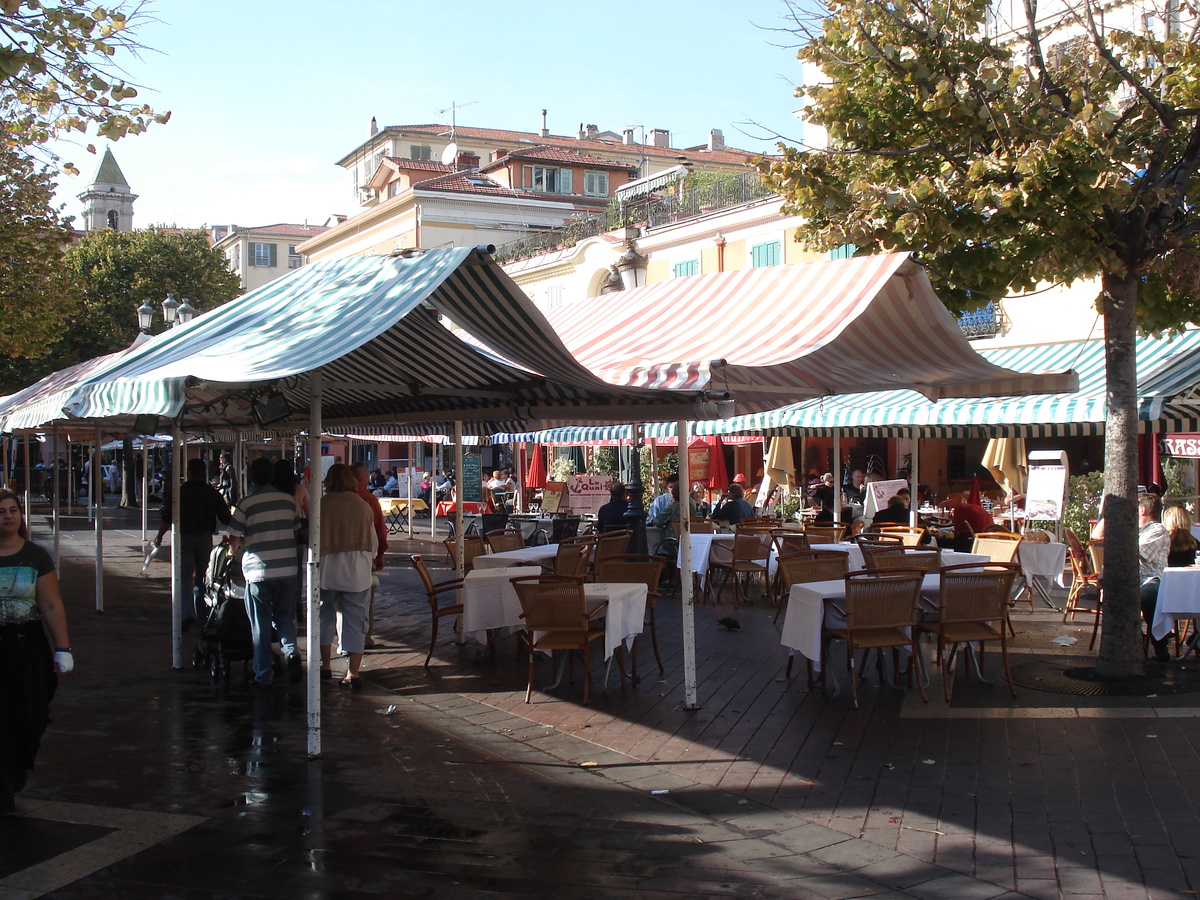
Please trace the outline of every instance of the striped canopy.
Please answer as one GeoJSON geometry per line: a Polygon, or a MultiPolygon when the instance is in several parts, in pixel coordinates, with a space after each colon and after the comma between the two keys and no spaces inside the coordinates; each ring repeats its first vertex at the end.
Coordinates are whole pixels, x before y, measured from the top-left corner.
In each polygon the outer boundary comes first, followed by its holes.
{"type": "Polygon", "coordinates": [[[170,331],[88,374],[79,385],[54,397],[60,408],[79,418],[104,419],[139,414],[182,416],[186,428],[256,427],[252,405],[270,390],[281,392],[293,412],[272,428],[290,434],[307,421],[310,381],[304,374],[322,369],[324,422],[331,427],[370,423],[376,429],[415,435],[447,427],[452,420],[470,420],[476,433],[527,427],[532,419],[634,421],[692,415],[696,392],[661,392],[604,383],[579,364],[561,344],[533,304],[486,253],[472,248],[449,248],[406,257],[358,257],[309,265],[170,331]],[[444,322],[450,320],[474,339],[472,344],[457,337],[444,322]]]}
{"type": "Polygon", "coordinates": [[[742,411],[763,411],[800,398],[899,388],[912,389],[931,399],[1074,391],[1079,386],[1074,372],[1035,368],[1019,371],[984,360],[969,344],[953,316],[936,297],[924,270],[902,253],[803,264],[763,267],[676,279],[549,309],[546,315],[565,345],[585,366],[613,385],[681,390],[728,391],[742,411]]]}

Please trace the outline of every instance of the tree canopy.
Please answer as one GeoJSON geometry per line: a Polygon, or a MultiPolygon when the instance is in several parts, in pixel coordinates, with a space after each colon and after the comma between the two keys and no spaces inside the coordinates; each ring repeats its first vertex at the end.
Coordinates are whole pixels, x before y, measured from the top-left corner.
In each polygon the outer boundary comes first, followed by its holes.
{"type": "MultiPolygon", "coordinates": [[[[141,4],[116,3],[108,7],[81,0],[0,0],[0,112],[3,116],[2,139],[9,146],[31,147],[71,133],[84,133],[93,127],[97,135],[113,142],[127,135],[142,133],[153,122],[166,122],[170,113],[159,113],[137,100],[138,90],[121,77],[113,61],[119,52],[135,54],[140,48],[133,35],[135,22],[146,17],[141,4]]],[[[78,169],[69,162],[63,167],[76,174],[78,169]]]]}
{"type": "Polygon", "coordinates": [[[926,268],[941,297],[955,311],[1048,283],[1099,279],[1097,309],[1104,314],[1109,407],[1106,425],[1106,594],[1110,599],[1100,668],[1110,675],[1128,671],[1140,654],[1136,632],[1136,396],[1134,348],[1135,332],[1169,333],[1200,317],[1200,269],[1197,164],[1200,160],[1200,56],[1194,7],[1170,6],[1152,30],[1138,5],[1059,2],[1040,11],[1035,0],[991,5],[983,0],[828,0],[826,17],[808,26],[797,14],[801,61],[806,65],[804,120],[827,133],[828,141],[801,148],[781,146],[782,157],[762,164],[769,182],[787,199],[786,210],[808,220],[797,237],[816,250],[852,244],[862,252],[911,251],[926,268]],[[1018,10],[1019,21],[1003,21],[1006,9],[1018,10]]]}

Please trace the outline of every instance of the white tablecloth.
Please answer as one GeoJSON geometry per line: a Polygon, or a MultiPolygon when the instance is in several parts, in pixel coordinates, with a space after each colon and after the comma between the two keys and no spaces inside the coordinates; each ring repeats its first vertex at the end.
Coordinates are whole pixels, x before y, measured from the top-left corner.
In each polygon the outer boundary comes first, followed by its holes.
{"type": "Polygon", "coordinates": [[[605,660],[609,659],[614,651],[623,641],[629,646],[636,635],[641,634],[644,625],[647,591],[646,584],[618,583],[585,584],[584,591],[589,609],[605,599],[609,604],[605,614],[605,660]]]}
{"type": "Polygon", "coordinates": [[[1167,567],[1161,577],[1155,615],[1151,627],[1152,636],[1157,640],[1164,638],[1173,630],[1175,619],[1200,618],[1200,567],[1167,567]]]}
{"type": "MultiPolygon", "coordinates": [[[[798,652],[813,662],[814,670],[820,671],[822,615],[827,627],[842,627],[845,620],[827,605],[826,601],[845,603],[845,583],[842,579],[793,585],[788,597],[781,637],[781,645],[798,652]]],[[[940,589],[940,575],[930,574],[923,578],[921,594],[922,602],[936,605],[940,589]]]]}
{"type": "MultiPolygon", "coordinates": [[[[854,543],[840,543],[836,544],[811,544],[811,550],[822,551],[840,551],[848,553],[848,563],[850,571],[865,568],[864,557],[860,546],[854,543]]],[[[980,563],[988,561],[988,557],[984,555],[943,549],[941,555],[941,563],[942,567],[972,563],[980,563]]]]}
{"type": "Polygon", "coordinates": [[[1033,577],[1040,577],[1064,587],[1064,571],[1066,563],[1067,547],[1064,543],[1043,543],[1023,541],[1019,544],[1018,556],[1026,581],[1030,582],[1033,577]]]}
{"type": "MultiPolygon", "coordinates": [[[[521,607],[515,591],[510,582],[513,577],[542,575],[542,569],[538,566],[523,566],[482,569],[477,567],[466,576],[460,594],[463,605],[463,634],[482,637],[489,629],[521,625],[521,607]]],[[[485,557],[477,557],[476,563],[485,557]]]]}
{"type": "Polygon", "coordinates": [[[485,554],[475,557],[473,565],[474,570],[485,569],[495,569],[514,566],[543,565],[552,566],[558,549],[558,544],[548,544],[516,550],[485,554]]]}
{"type": "MultiPolygon", "coordinates": [[[[729,533],[701,533],[691,535],[692,555],[692,572],[700,577],[700,586],[704,587],[704,580],[710,564],[714,558],[728,562],[732,557],[735,534],[729,533]]],[[[773,578],[776,568],[777,551],[772,542],[768,565],[768,575],[773,578]]],[[[677,553],[676,565],[681,568],[681,559],[677,553]]]]}

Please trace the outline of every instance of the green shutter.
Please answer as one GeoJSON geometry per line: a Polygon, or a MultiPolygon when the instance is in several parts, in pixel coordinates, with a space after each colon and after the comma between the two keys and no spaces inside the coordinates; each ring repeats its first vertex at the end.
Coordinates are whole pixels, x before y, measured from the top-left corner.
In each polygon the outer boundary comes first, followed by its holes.
{"type": "Polygon", "coordinates": [[[273,268],[277,266],[277,245],[273,243],[269,244],[269,266],[273,268]]]}
{"type": "Polygon", "coordinates": [[[686,277],[700,274],[699,269],[699,259],[693,259],[676,263],[673,268],[675,277],[686,277]]]}
{"type": "Polygon", "coordinates": [[[777,241],[773,241],[751,246],[751,267],[761,267],[779,265],[781,257],[781,244],[777,241]]]}
{"type": "Polygon", "coordinates": [[[559,193],[568,194],[572,193],[572,171],[569,169],[559,169],[559,176],[560,182],[559,193]]]}

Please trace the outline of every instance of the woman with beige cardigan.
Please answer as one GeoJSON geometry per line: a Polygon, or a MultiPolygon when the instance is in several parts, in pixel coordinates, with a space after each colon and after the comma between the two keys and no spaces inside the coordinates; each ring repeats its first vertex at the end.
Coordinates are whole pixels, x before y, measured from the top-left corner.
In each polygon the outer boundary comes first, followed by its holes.
{"type": "Polygon", "coordinates": [[[320,575],[321,679],[332,679],[331,647],[338,625],[336,612],[341,611],[341,646],[347,652],[349,661],[348,672],[341,684],[357,691],[361,688],[359,673],[364,647],[364,631],[371,587],[372,564],[377,544],[372,509],[357,493],[357,480],[350,466],[338,463],[331,466],[325,480],[326,493],[320,502],[320,575]]]}

